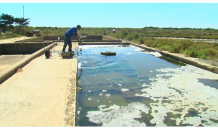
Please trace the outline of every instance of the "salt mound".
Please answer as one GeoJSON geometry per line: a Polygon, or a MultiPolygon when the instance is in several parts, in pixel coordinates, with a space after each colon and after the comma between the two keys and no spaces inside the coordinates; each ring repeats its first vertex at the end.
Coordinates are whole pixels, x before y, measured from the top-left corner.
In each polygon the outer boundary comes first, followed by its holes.
{"type": "Polygon", "coordinates": [[[133,102],[129,104],[127,105],[129,106],[123,106],[119,107],[119,106],[114,104],[108,108],[102,109],[99,111],[89,111],[87,115],[86,116],[90,119],[88,120],[92,122],[98,124],[102,123],[102,126],[114,126],[119,127],[117,126],[124,127],[142,126],[146,126],[146,124],[145,123],[141,123],[133,118],[141,118],[141,113],[143,112],[148,114],[149,110],[149,108],[144,104],[137,102],[133,102]]]}

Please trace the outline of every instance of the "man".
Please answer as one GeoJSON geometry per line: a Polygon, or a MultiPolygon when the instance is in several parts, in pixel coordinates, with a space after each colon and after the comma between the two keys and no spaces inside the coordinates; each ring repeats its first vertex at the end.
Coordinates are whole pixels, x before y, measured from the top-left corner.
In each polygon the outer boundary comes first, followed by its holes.
{"type": "Polygon", "coordinates": [[[78,24],[76,28],[74,27],[70,28],[65,34],[64,40],[64,44],[62,52],[65,52],[65,49],[68,44],[69,49],[68,47],[68,51],[71,52],[72,52],[72,46],[71,37],[74,37],[72,36],[77,37],[78,43],[80,40],[80,39],[78,35],[77,34],[77,30],[80,30],[81,28],[80,24],[79,26],[78,24]]]}

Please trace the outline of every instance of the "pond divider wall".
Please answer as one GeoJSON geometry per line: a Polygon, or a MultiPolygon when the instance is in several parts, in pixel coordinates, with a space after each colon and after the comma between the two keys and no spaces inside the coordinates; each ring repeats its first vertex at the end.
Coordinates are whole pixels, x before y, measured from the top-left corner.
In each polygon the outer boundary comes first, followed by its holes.
{"type": "Polygon", "coordinates": [[[31,54],[49,45],[53,43],[54,42],[49,41],[51,42],[26,42],[22,43],[22,42],[17,43],[19,42],[13,43],[4,43],[0,44],[0,55],[4,55],[19,54],[31,54]]]}
{"type": "Polygon", "coordinates": [[[4,71],[3,72],[1,75],[0,80],[0,84],[10,77],[14,74],[15,74],[18,68],[21,68],[27,64],[32,60],[37,57],[43,54],[44,54],[46,49],[51,49],[54,45],[55,47],[56,43],[52,43],[46,46],[46,47],[39,50],[29,56],[18,62],[14,64],[4,71]]]}

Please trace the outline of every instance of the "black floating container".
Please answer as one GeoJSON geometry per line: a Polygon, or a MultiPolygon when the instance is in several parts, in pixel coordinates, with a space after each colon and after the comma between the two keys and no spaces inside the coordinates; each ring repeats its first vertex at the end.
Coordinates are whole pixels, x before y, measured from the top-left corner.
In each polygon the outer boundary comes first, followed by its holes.
{"type": "Polygon", "coordinates": [[[116,54],[116,52],[107,51],[105,52],[101,52],[101,55],[111,56],[115,56],[116,54]]]}

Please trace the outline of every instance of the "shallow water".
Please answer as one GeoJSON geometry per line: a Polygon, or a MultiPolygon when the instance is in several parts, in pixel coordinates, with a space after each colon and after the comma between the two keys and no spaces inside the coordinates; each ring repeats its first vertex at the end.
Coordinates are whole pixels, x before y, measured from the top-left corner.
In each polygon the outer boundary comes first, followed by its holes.
{"type": "Polygon", "coordinates": [[[77,105],[76,126],[196,126],[200,125],[207,126],[218,126],[216,122],[218,119],[218,103],[217,88],[212,87],[214,83],[203,81],[201,79],[209,80],[210,79],[218,79],[218,75],[209,72],[189,65],[164,57],[156,57],[141,49],[133,46],[129,47],[107,46],[90,46],[84,45],[79,47],[78,52],[78,74],[77,72],[78,86],[82,87],[82,90],[77,92],[77,105]],[[116,56],[105,56],[100,53],[105,51],[111,51],[116,52],[116,56]],[[200,83],[205,82],[206,84],[200,83]]]}

